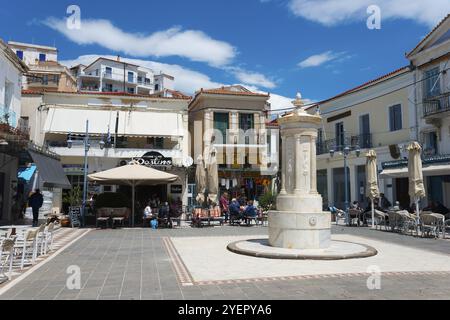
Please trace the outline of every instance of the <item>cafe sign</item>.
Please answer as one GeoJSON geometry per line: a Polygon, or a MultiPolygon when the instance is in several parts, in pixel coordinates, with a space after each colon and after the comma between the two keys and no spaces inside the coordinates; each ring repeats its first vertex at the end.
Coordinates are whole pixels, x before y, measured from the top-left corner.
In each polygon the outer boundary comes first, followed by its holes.
{"type": "Polygon", "coordinates": [[[141,157],[135,157],[131,159],[131,162],[137,163],[141,165],[152,167],[161,167],[172,166],[173,162],[172,158],[166,157],[164,157],[161,153],[157,152],[149,152],[147,153],[141,157]]]}

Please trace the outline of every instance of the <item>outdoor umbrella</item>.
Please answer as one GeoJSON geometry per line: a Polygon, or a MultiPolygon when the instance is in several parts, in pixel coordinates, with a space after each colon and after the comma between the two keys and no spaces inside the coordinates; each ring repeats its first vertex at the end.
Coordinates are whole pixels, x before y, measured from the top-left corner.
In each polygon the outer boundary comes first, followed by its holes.
{"type": "Polygon", "coordinates": [[[377,158],[375,150],[370,150],[366,155],[367,159],[366,165],[367,185],[367,196],[371,199],[372,217],[372,228],[376,227],[374,222],[375,216],[374,199],[379,198],[378,178],[377,175],[377,164],[376,160],[377,158]]]}
{"type": "Polygon", "coordinates": [[[157,170],[139,164],[131,163],[133,164],[126,165],[101,172],[88,175],[89,180],[94,181],[100,184],[113,185],[128,185],[132,187],[132,227],[134,227],[135,199],[135,187],[139,185],[155,185],[174,182],[178,179],[178,176],[157,170]]]}
{"type": "Polygon", "coordinates": [[[206,175],[205,166],[202,155],[199,155],[197,159],[196,175],[197,195],[196,199],[198,203],[202,206],[205,201],[206,185],[206,175]]]}
{"type": "Polygon", "coordinates": [[[218,191],[218,185],[219,181],[218,177],[218,173],[217,156],[216,158],[217,151],[215,147],[212,147],[208,155],[208,160],[206,164],[207,166],[208,180],[207,178],[208,184],[208,198],[213,205],[217,205],[218,191]]]}
{"type": "Polygon", "coordinates": [[[421,153],[422,148],[418,142],[411,142],[407,148],[409,152],[408,166],[409,180],[409,194],[412,200],[414,199],[416,206],[417,224],[420,220],[419,199],[425,197],[425,189],[423,179],[421,153]]]}

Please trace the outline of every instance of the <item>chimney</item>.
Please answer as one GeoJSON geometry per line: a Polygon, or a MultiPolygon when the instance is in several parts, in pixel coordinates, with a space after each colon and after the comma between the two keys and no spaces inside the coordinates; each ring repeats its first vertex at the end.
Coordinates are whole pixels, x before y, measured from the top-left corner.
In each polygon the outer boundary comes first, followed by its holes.
{"type": "Polygon", "coordinates": [[[117,61],[120,62],[120,58],[121,59],[119,54],[117,57],[117,61]]]}

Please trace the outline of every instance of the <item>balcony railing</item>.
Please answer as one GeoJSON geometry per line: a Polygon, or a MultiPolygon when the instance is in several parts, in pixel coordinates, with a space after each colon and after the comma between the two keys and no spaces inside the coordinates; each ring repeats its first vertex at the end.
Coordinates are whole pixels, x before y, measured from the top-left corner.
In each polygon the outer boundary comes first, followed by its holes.
{"type": "Polygon", "coordinates": [[[450,92],[448,92],[441,95],[432,98],[426,99],[424,99],[423,103],[423,107],[424,117],[425,117],[437,114],[444,112],[450,111],[450,92]]]}
{"type": "Polygon", "coordinates": [[[353,151],[355,149],[358,147],[364,149],[372,148],[372,134],[371,133],[367,134],[363,134],[355,136],[347,137],[345,139],[345,143],[342,141],[336,141],[336,139],[331,139],[324,141],[319,141],[316,146],[317,151],[317,155],[329,153],[331,149],[332,150],[337,151],[341,151],[344,149],[344,145],[349,145],[353,151]]]}

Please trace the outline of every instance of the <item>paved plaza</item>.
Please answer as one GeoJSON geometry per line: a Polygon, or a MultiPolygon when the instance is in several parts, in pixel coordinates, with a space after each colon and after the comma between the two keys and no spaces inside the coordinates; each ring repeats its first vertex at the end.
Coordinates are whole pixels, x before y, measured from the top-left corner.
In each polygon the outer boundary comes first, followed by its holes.
{"type": "Polygon", "coordinates": [[[450,286],[450,240],[424,239],[382,231],[375,231],[364,228],[333,226],[333,239],[359,242],[375,247],[379,252],[375,257],[337,261],[309,261],[275,260],[239,255],[226,250],[226,244],[241,239],[259,239],[267,234],[267,227],[233,227],[226,226],[197,229],[187,228],[167,230],[133,229],[111,230],[90,230],[67,247],[30,272],[19,282],[7,290],[0,288],[0,299],[82,299],[134,300],[187,299],[203,300],[218,299],[231,300],[286,299],[448,299],[450,286]],[[79,266],[81,273],[81,289],[69,290],[66,284],[69,276],[67,269],[71,266],[79,266]],[[367,281],[374,266],[381,272],[381,289],[368,290],[367,281]]]}

